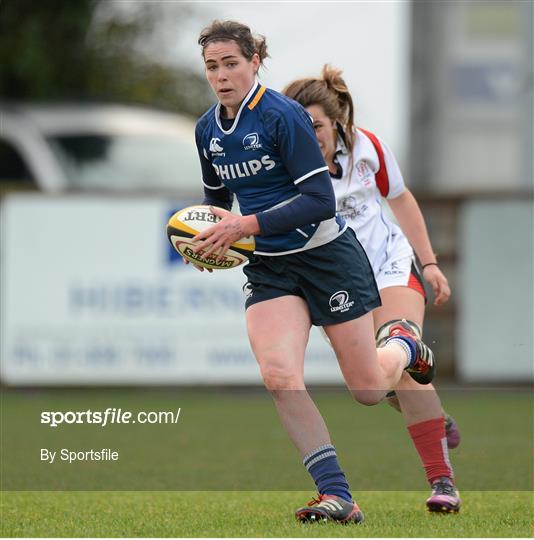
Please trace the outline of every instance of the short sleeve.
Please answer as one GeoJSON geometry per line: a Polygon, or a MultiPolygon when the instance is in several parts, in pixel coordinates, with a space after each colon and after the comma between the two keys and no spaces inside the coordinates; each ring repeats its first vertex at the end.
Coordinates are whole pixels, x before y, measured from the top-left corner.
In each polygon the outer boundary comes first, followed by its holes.
{"type": "Polygon", "coordinates": [[[386,143],[379,138],[379,141],[383,151],[385,164],[389,181],[389,190],[386,198],[391,199],[395,198],[402,194],[407,189],[399,166],[393,153],[386,143]]]}
{"type": "Polygon", "coordinates": [[[317,141],[311,118],[303,108],[296,104],[283,111],[269,111],[266,124],[269,130],[274,136],[281,158],[293,182],[297,184],[320,172],[328,170],[317,141]]]}

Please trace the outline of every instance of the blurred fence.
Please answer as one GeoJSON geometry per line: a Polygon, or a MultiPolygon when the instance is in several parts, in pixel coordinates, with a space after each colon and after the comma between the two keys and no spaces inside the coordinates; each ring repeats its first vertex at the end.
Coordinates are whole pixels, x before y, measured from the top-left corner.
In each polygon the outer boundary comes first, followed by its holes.
{"type": "Polygon", "coordinates": [[[534,382],[533,340],[534,270],[534,197],[528,192],[522,195],[518,193],[504,193],[497,195],[478,194],[450,197],[419,197],[420,202],[440,265],[448,278],[452,289],[452,296],[448,303],[437,308],[428,302],[425,324],[425,337],[437,354],[441,376],[454,377],[463,382],[534,382]]]}

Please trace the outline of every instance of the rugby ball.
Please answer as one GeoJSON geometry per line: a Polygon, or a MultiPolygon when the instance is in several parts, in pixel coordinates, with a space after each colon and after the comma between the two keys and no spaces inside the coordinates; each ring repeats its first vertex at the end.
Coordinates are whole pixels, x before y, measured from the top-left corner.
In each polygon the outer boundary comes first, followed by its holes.
{"type": "Polygon", "coordinates": [[[193,248],[199,243],[191,241],[193,237],[217,223],[221,218],[212,213],[207,205],[198,205],[185,208],[175,213],[169,220],[167,226],[167,237],[176,251],[186,259],[195,264],[210,269],[227,269],[236,267],[248,261],[255,248],[255,240],[253,236],[243,238],[232,244],[221,260],[217,260],[215,254],[205,257],[202,252],[194,253],[193,248]]]}

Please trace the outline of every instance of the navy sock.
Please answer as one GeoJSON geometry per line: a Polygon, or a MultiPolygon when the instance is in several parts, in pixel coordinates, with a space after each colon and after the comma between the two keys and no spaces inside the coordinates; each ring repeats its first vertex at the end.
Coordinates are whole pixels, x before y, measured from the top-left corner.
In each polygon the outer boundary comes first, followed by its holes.
{"type": "Polygon", "coordinates": [[[352,497],[349,486],[344,473],[339,465],[335,448],[330,444],[322,446],[307,454],[304,458],[303,462],[314,481],[320,494],[336,495],[352,503],[352,497]]]}
{"type": "Polygon", "coordinates": [[[406,336],[399,335],[390,338],[386,341],[386,345],[393,342],[396,342],[404,348],[408,354],[409,358],[409,363],[407,367],[411,367],[414,363],[417,357],[417,350],[415,341],[413,339],[406,336]]]}

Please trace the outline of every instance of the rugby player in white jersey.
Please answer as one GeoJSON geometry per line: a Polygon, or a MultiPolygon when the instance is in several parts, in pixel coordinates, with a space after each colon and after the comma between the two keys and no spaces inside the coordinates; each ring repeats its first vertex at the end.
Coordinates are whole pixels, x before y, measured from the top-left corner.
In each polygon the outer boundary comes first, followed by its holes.
{"type": "MultiPolygon", "coordinates": [[[[434,304],[441,305],[449,299],[450,289],[446,278],[440,269],[429,238],[423,216],[414,197],[406,187],[399,167],[392,152],[376,135],[354,126],[354,108],[352,98],[339,70],[326,65],[320,78],[306,78],[293,81],[282,92],[303,105],[313,118],[315,132],[328,167],[335,193],[338,212],[355,232],[371,263],[381,296],[382,306],[373,311],[377,345],[382,346],[390,334],[390,329],[402,320],[407,322],[419,337],[422,333],[426,298],[422,278],[415,261],[414,250],[421,263],[423,279],[431,285],[435,297],[434,304]],[[399,224],[394,223],[384,211],[383,198],[387,200],[399,224]]],[[[459,432],[454,420],[443,412],[438,395],[431,384],[423,387],[407,375],[403,375],[389,402],[402,410],[410,435],[421,458],[427,479],[432,487],[432,494],[426,503],[429,510],[440,512],[458,512],[461,504],[454,482],[453,469],[448,456],[448,448],[459,444],[459,432]]]]}
{"type": "Polygon", "coordinates": [[[295,513],[300,521],[331,520],[342,523],[363,521],[363,515],[353,498],[324,421],[306,390],[304,382],[304,357],[311,325],[322,326],[330,339],[348,387],[357,401],[370,405],[380,402],[389,389],[396,386],[405,370],[423,384],[431,383],[435,367],[432,352],[406,323],[400,322],[392,327],[384,346],[376,349],[371,311],[380,305],[380,299],[370,264],[354,233],[336,213],[335,197],[327,167],[318,144],[310,117],[301,105],[258,83],[257,73],[267,53],[265,38],[252,35],[248,26],[234,21],[215,21],[202,31],[199,38],[207,79],[219,101],[197,121],[196,136],[206,202],[222,220],[193,239],[200,242],[195,251],[222,256],[231,243],[251,234],[256,236],[256,253],[244,268],[248,281],[244,289],[248,335],[265,385],[272,395],[281,420],[318,489],[319,497],[295,513]],[[242,216],[229,213],[235,193],[242,216]]]}

